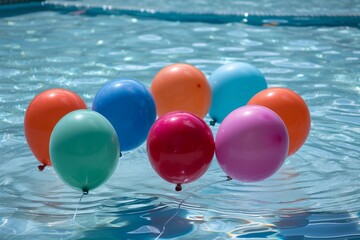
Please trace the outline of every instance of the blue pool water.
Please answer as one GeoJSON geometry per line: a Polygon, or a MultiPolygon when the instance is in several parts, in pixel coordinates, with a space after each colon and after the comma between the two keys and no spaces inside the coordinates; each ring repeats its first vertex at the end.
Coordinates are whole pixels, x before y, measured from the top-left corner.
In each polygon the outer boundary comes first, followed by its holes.
{"type": "MultiPolygon", "coordinates": [[[[159,239],[214,239],[218,240],[234,238],[271,239],[360,239],[359,219],[360,203],[359,179],[360,169],[360,34],[359,27],[360,1],[269,1],[214,1],[210,5],[208,1],[175,1],[170,4],[166,1],[121,1],[106,0],[105,7],[94,1],[50,1],[41,6],[36,4],[0,7],[0,180],[0,239],[157,239],[166,222],[165,230],[159,239]],[[171,63],[183,62],[195,65],[208,76],[220,65],[236,61],[252,63],[262,71],[270,87],[278,86],[291,88],[302,96],[309,106],[312,119],[311,132],[304,146],[283,165],[279,172],[267,180],[256,183],[243,183],[226,180],[215,159],[209,171],[196,182],[184,186],[182,192],[175,192],[174,187],[157,176],[149,163],[144,145],[133,151],[124,153],[113,176],[106,184],[93,191],[78,204],[81,193],[65,185],[50,167],[41,172],[37,170],[38,163],[29,149],[24,136],[23,121],[26,108],[35,95],[47,89],[58,87],[74,91],[84,99],[89,107],[97,91],[107,82],[116,78],[134,78],[149,86],[154,75],[163,67],[171,63]],[[315,16],[321,16],[322,25],[314,23],[315,16]],[[244,20],[244,12],[255,17],[244,20]],[[77,217],[72,221],[75,209],[79,206],[77,217]],[[223,17],[228,21],[214,21],[223,17]]],[[[212,128],[215,135],[218,125],[212,128]]]]}

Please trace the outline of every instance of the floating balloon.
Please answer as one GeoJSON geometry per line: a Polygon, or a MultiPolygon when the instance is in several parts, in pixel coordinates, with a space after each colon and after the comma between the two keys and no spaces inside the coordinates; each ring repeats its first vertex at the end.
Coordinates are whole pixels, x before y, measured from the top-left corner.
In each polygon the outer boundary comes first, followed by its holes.
{"type": "Polygon", "coordinates": [[[204,118],[208,112],[211,102],[211,88],[204,74],[194,66],[186,64],[172,64],[160,70],[153,79],[151,86],[151,91],[156,102],[157,114],[161,116],[169,112],[178,110],[190,112],[202,118],[204,118]]]}
{"type": "Polygon", "coordinates": [[[39,170],[43,170],[45,166],[52,166],[49,154],[49,144],[51,132],[58,121],[64,116],[70,112],[75,110],[87,108],[86,103],[77,95],[69,90],[61,89],[50,89],[41,93],[34,98],[29,105],[25,113],[24,124],[25,135],[29,146],[35,157],[44,165],[39,166],[39,170]]]}
{"type": "Polygon", "coordinates": [[[194,181],[202,176],[209,167],[214,154],[214,139],[211,130],[203,120],[195,115],[187,112],[171,112],[157,119],[150,131],[147,142],[147,148],[149,159],[155,171],[164,179],[169,182],[177,184],[177,191],[181,190],[181,184],[194,181]]]}
{"type": "Polygon", "coordinates": [[[117,133],[121,145],[122,151],[132,150],[142,144],[146,139],[149,131],[156,118],[156,108],[153,98],[150,93],[144,85],[137,81],[124,79],[118,79],[110,82],[103,86],[97,93],[93,101],[92,109],[100,113],[108,119],[114,127],[117,133]]]}
{"type": "Polygon", "coordinates": [[[239,62],[224,65],[215,70],[211,75],[209,79],[213,96],[209,114],[213,121],[221,123],[228,114],[239,107],[246,105],[250,98],[260,91],[267,88],[267,84],[263,75],[257,68],[247,63],[239,62]]]}
{"type": "Polygon", "coordinates": [[[248,103],[250,105],[260,105],[268,108],[274,111],[281,117],[285,124],[287,128],[289,136],[289,147],[288,156],[293,154],[303,145],[306,140],[310,130],[311,119],[309,110],[305,102],[298,94],[293,91],[289,89],[283,88],[270,88],[260,92],[250,99],[248,103]]]}
{"type": "Polygon", "coordinates": [[[270,109],[260,106],[244,106],[235,110],[228,115],[221,124],[218,130],[215,142],[216,148],[216,156],[220,166],[227,175],[232,178],[241,181],[252,182],[264,180],[274,174],[282,165],[287,155],[288,147],[289,143],[287,130],[284,123],[278,115],[270,109]]]}
{"type": "Polygon", "coordinates": [[[50,144],[50,154],[54,168],[59,177],[67,184],[86,193],[90,190],[99,186],[105,182],[113,173],[117,165],[120,152],[118,139],[115,130],[109,121],[99,113],[89,110],[78,110],[70,113],[63,117],[56,125],[51,135],[50,144]]]}

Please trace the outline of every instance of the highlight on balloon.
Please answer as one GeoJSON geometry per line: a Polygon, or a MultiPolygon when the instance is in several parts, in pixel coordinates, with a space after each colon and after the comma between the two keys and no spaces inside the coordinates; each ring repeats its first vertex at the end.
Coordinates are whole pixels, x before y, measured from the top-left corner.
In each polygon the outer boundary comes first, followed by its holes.
{"type": "Polygon", "coordinates": [[[194,114],[202,118],[206,116],[210,107],[212,95],[210,86],[204,74],[197,68],[188,64],[177,63],[166,66],[155,75],[151,84],[151,91],[155,99],[158,117],[170,112],[175,111],[186,111],[194,114]]]}
{"type": "Polygon", "coordinates": [[[130,79],[117,79],[107,83],[97,92],[92,104],[92,109],[106,117],[114,127],[118,136],[122,151],[129,151],[134,149],[144,143],[147,137],[148,133],[156,118],[156,109],[154,99],[149,91],[141,82],[130,79]]]}
{"type": "Polygon", "coordinates": [[[226,116],[239,107],[245,106],[250,99],[257,93],[267,88],[267,83],[262,73],[254,66],[250,64],[242,62],[236,62],[223,65],[218,68],[210,75],[209,80],[212,91],[212,103],[209,112],[209,114],[212,119],[212,124],[220,123],[224,120],[226,116]]]}
{"type": "Polygon", "coordinates": [[[64,89],[50,89],[41,93],[34,98],[29,105],[26,111],[24,119],[24,130],[27,142],[31,150],[37,159],[42,164],[38,168],[42,171],[47,166],[52,166],[49,151],[49,142],[52,131],[58,121],[67,114],[75,110],[87,108],[86,103],[74,92],[64,89]]]}
{"type": "Polygon", "coordinates": [[[202,176],[209,167],[214,155],[215,146],[213,134],[209,126],[199,117],[191,113],[182,111],[170,112],[160,117],[155,123],[150,130],[147,142],[147,150],[149,159],[152,166],[158,175],[168,182],[176,184],[176,190],[181,191],[181,184],[193,182],[202,176]]]}
{"type": "Polygon", "coordinates": [[[38,94],[30,103],[24,116],[24,129],[27,142],[36,159],[41,163],[38,170],[43,170],[45,166],[53,166],[57,175],[66,184],[85,193],[102,185],[110,178],[115,171],[122,151],[131,151],[145,144],[147,152],[147,158],[156,174],[166,181],[175,185],[175,190],[180,191],[184,184],[199,180],[208,170],[214,156],[220,168],[226,175],[228,180],[232,179],[243,182],[263,181],[277,172],[288,157],[296,153],[304,144],[309,134],[311,122],[310,112],[305,102],[299,94],[290,89],[277,87],[269,87],[263,74],[252,64],[241,62],[236,62],[223,65],[213,71],[208,79],[201,70],[189,64],[175,63],[162,68],[154,77],[149,87],[139,81],[131,79],[115,79],[105,84],[97,91],[90,110],[80,96],[70,90],[62,89],[50,89],[38,94]],[[212,120],[209,126],[203,119],[208,115],[212,120]],[[215,124],[219,124],[217,134],[213,134],[215,124]]]}
{"type": "Polygon", "coordinates": [[[99,113],[89,110],[77,110],[65,115],[56,125],[51,135],[50,142],[50,155],[55,171],[62,180],[67,184],[87,194],[89,191],[98,187],[102,184],[113,174],[118,162],[120,150],[120,145],[115,130],[109,121],[99,113]]]}

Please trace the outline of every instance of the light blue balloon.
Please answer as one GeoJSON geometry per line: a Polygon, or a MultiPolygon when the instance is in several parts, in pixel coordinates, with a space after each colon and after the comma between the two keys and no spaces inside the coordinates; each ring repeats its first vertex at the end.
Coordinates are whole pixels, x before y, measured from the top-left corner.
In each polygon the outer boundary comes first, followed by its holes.
{"type": "Polygon", "coordinates": [[[257,93],[267,88],[267,83],[262,73],[257,68],[250,64],[241,62],[237,62],[224,65],[215,70],[210,76],[209,80],[212,91],[212,103],[209,112],[210,117],[216,122],[221,123],[226,116],[231,112],[236,109],[247,104],[248,101],[257,93]]]}
{"type": "Polygon", "coordinates": [[[141,83],[137,81],[128,79],[118,79],[107,83],[98,91],[93,101],[92,109],[106,117],[114,127],[118,136],[122,151],[126,151],[131,150],[141,145],[146,140],[148,133],[156,118],[156,109],[154,100],[149,90],[141,83]]]}

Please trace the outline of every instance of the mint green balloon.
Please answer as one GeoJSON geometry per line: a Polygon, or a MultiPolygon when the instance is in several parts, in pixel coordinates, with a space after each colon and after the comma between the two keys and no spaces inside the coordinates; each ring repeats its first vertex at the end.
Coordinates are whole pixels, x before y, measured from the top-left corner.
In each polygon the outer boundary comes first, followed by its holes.
{"type": "Polygon", "coordinates": [[[267,88],[267,83],[262,73],[253,65],[243,62],[232,62],[224,65],[216,69],[209,78],[209,82],[212,90],[212,102],[209,111],[210,117],[216,122],[221,123],[231,112],[240,107],[245,106],[252,97],[259,92],[267,88]]]}
{"type": "Polygon", "coordinates": [[[50,157],[54,168],[59,177],[67,184],[86,193],[90,190],[94,189],[106,182],[113,173],[117,165],[120,152],[120,148],[118,138],[114,129],[110,122],[100,114],[94,111],[88,110],[76,110],[66,115],[58,122],[54,128],[50,138],[50,157]]]}

